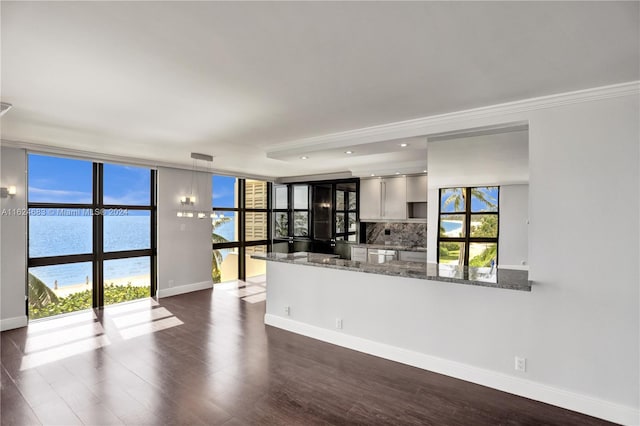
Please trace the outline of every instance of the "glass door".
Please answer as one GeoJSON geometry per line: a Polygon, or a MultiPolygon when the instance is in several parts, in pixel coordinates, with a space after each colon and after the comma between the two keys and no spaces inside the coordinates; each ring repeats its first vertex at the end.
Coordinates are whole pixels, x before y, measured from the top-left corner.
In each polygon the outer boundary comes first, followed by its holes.
{"type": "Polygon", "coordinates": [[[359,182],[355,180],[349,181],[330,181],[273,185],[272,241],[273,241],[272,251],[288,253],[302,251],[337,254],[344,258],[350,258],[350,244],[358,242],[358,190],[359,182]]]}
{"type": "Polygon", "coordinates": [[[293,250],[293,237],[290,231],[289,189],[289,185],[273,185],[273,218],[272,233],[273,239],[272,248],[273,252],[288,253],[293,250]]]}
{"type": "Polygon", "coordinates": [[[335,226],[335,246],[334,253],[339,255],[344,258],[349,258],[351,250],[350,245],[357,242],[358,228],[358,185],[355,181],[354,182],[340,183],[336,184],[335,197],[335,214],[334,218],[335,226]]]}

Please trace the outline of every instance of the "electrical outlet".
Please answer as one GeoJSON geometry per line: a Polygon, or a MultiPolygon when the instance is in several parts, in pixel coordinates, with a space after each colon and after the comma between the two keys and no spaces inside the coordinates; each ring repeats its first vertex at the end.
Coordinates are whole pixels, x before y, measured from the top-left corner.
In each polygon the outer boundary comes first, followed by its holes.
{"type": "Polygon", "coordinates": [[[337,329],[342,329],[343,327],[343,320],[337,317],[335,325],[337,329]]]}
{"type": "Polygon", "coordinates": [[[284,309],[284,311],[285,315],[289,316],[290,314],[290,308],[289,306],[285,306],[284,309]]]}
{"type": "Polygon", "coordinates": [[[526,358],[516,356],[515,359],[515,370],[517,371],[526,372],[526,358]]]}

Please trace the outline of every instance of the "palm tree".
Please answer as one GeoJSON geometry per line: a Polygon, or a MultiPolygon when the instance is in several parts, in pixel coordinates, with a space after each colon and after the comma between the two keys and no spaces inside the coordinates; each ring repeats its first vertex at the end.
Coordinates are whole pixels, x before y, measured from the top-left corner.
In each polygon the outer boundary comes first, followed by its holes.
{"type": "MultiPolygon", "coordinates": [[[[466,188],[450,188],[445,190],[448,195],[442,206],[443,213],[447,206],[453,204],[454,212],[464,212],[466,208],[466,188]]],[[[472,187],[470,191],[472,196],[481,201],[491,210],[497,206],[497,200],[490,196],[486,190],[487,187],[472,187]]],[[[461,267],[464,263],[464,255],[461,249],[458,262],[461,267]]],[[[491,249],[487,249],[479,256],[481,257],[486,255],[489,256],[491,249]]],[[[444,229],[441,225],[440,232],[442,233],[444,229]]],[[[476,263],[480,262],[478,258],[476,263]]]]}
{"type": "MultiPolygon", "coordinates": [[[[459,211],[464,210],[466,191],[462,188],[451,188],[446,190],[450,193],[444,202],[443,207],[453,204],[454,208],[454,211],[459,211]]],[[[487,194],[487,192],[482,190],[482,188],[471,188],[471,192],[472,196],[486,204],[490,208],[496,207],[497,200],[487,194]]]]}
{"type": "MultiPolygon", "coordinates": [[[[221,279],[221,273],[220,268],[223,261],[224,260],[222,254],[219,249],[214,249],[212,255],[212,278],[215,283],[219,283],[221,279]]],[[[226,238],[216,233],[216,229],[222,225],[231,221],[233,219],[230,217],[224,216],[215,218],[212,222],[213,231],[212,234],[212,244],[228,242],[226,238]]]]}
{"type": "Polygon", "coordinates": [[[28,280],[29,296],[29,303],[30,307],[40,309],[52,303],[58,303],[58,298],[54,291],[49,288],[45,283],[29,272],[28,280]]]}

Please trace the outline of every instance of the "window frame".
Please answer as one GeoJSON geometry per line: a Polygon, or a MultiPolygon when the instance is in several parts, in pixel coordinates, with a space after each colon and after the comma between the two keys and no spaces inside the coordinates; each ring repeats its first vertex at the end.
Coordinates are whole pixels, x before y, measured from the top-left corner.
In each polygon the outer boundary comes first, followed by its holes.
{"type": "Polygon", "coordinates": [[[469,187],[453,186],[439,188],[438,207],[437,249],[437,260],[440,265],[440,246],[441,242],[458,242],[464,244],[464,249],[463,266],[468,268],[469,264],[470,245],[473,243],[496,243],[496,248],[495,265],[498,265],[500,217],[500,185],[485,185],[483,186],[473,186],[469,187]],[[496,215],[498,224],[496,232],[496,237],[471,237],[471,217],[478,214],[487,215],[496,215]],[[486,211],[472,211],[472,189],[481,188],[490,188],[497,188],[497,197],[496,210],[488,212],[486,211]],[[460,237],[446,237],[441,235],[440,229],[443,215],[453,215],[455,214],[464,216],[464,236],[460,237]],[[454,212],[442,212],[442,199],[444,191],[458,187],[464,191],[465,203],[463,210],[454,212]]]}
{"type": "MultiPolygon", "coordinates": [[[[335,197],[333,205],[334,205],[334,218],[336,223],[334,223],[335,233],[335,239],[338,240],[342,236],[343,240],[349,242],[349,236],[354,235],[357,239],[359,221],[358,214],[358,194],[357,189],[354,191],[349,191],[335,188],[334,191],[335,197]],[[344,214],[344,232],[338,232],[337,227],[337,214],[344,214]],[[354,231],[349,231],[349,214],[355,214],[356,219],[355,223],[356,225],[354,231]],[[349,194],[355,194],[356,204],[355,209],[351,209],[349,205],[349,194]],[[343,192],[343,209],[338,209],[338,192],[343,192]]],[[[358,241],[350,241],[354,243],[358,241]]]]}
{"type": "Polygon", "coordinates": [[[311,239],[312,210],[311,206],[312,192],[312,186],[306,183],[296,183],[289,185],[290,196],[289,201],[290,210],[289,221],[289,229],[290,233],[294,238],[307,239],[311,239]],[[306,187],[307,201],[307,209],[295,208],[295,186],[302,187],[302,186],[306,187]],[[295,225],[295,219],[296,213],[306,213],[307,217],[306,224],[306,235],[300,235],[296,234],[295,225]]]}
{"type": "MultiPolygon", "coordinates": [[[[46,202],[30,202],[27,192],[27,209],[90,209],[93,213],[100,210],[117,209],[143,211],[150,211],[150,248],[141,249],[114,251],[104,251],[104,214],[92,214],[92,251],[87,253],[34,257],[29,256],[29,220],[27,220],[27,270],[33,267],[50,266],[75,263],[92,262],[92,308],[100,308],[104,306],[104,261],[119,259],[142,257],[150,257],[150,297],[155,297],[157,293],[157,170],[148,167],[150,175],[150,196],[149,205],[136,205],[104,204],[104,163],[85,159],[77,159],[73,157],[58,157],[90,162],[92,166],[92,203],[46,202]]],[[[57,157],[52,155],[35,152],[27,152],[27,178],[29,169],[28,159],[31,154],[35,155],[57,157]]],[[[25,305],[28,314],[28,300],[25,305]]],[[[118,163],[108,163],[120,166],[118,163]]]]}
{"type": "MultiPolygon", "coordinates": [[[[212,208],[212,213],[216,211],[224,211],[237,213],[237,218],[238,240],[222,243],[212,243],[212,251],[217,250],[234,248],[238,248],[238,280],[246,280],[246,259],[247,249],[254,246],[267,246],[267,252],[271,251],[271,207],[272,199],[271,195],[272,187],[272,182],[264,181],[266,184],[267,207],[263,208],[246,208],[246,178],[235,177],[236,181],[236,190],[235,195],[238,207],[216,207],[211,200],[212,208]],[[247,241],[246,236],[246,213],[266,213],[266,239],[258,240],[247,241]]],[[[214,176],[229,176],[211,174],[212,184],[214,176]]]]}

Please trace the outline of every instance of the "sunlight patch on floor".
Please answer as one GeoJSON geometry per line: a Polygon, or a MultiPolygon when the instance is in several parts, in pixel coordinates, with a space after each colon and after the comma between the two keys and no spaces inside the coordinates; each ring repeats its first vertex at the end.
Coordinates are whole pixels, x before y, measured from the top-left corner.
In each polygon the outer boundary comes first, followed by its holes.
{"type": "Polygon", "coordinates": [[[21,362],[20,370],[26,370],[110,345],[113,341],[126,340],[185,324],[166,308],[159,306],[158,302],[152,299],[146,299],[133,302],[129,302],[118,305],[111,305],[98,312],[102,312],[101,321],[93,310],[33,321],[28,326],[24,352],[21,362]]]}

